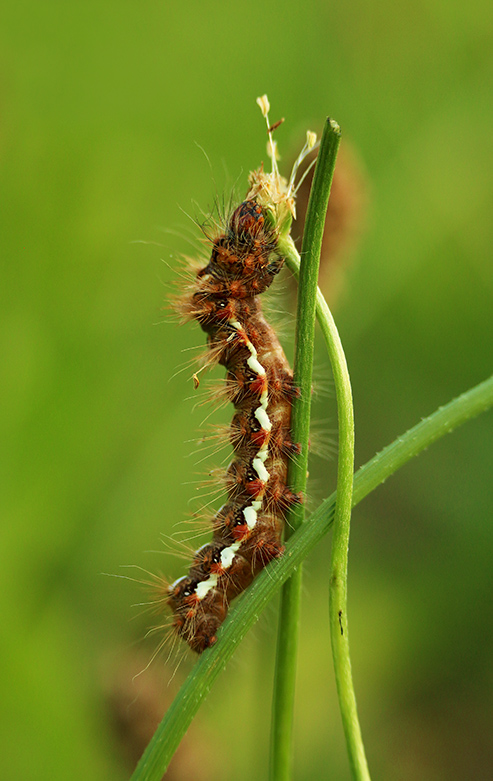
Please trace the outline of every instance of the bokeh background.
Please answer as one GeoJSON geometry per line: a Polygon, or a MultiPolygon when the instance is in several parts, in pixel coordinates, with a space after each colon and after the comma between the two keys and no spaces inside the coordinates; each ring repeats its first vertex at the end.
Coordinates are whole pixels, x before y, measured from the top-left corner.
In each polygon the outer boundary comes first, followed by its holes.
{"type": "MultiPolygon", "coordinates": [[[[192,664],[185,658],[175,675],[162,654],[142,676],[159,638],[143,638],[152,619],[134,604],[146,600],[138,584],[101,573],[146,577],[128,563],[177,578],[186,566],[162,541],[190,516],[199,473],[226,457],[224,453],[199,465],[194,440],[208,409],[195,405],[189,371],[175,374],[204,340],[196,326],[178,327],[162,307],[177,276],[178,256],[200,237],[199,223],[222,194],[244,193],[247,172],[265,158],[265,128],[254,98],[269,93],[272,121],[287,117],[277,136],[286,163],[307,130],[331,114],[344,128],[335,244],[327,289],[342,336],[354,385],[358,465],[441,404],[490,375],[492,360],[492,12],[489,0],[404,2],[227,3],[90,0],[66,2],[21,0],[4,6],[0,28],[1,310],[2,517],[0,546],[2,779],[125,780],[162,711],[192,664]]],[[[493,771],[493,528],[492,417],[489,413],[437,444],[375,492],[354,513],[350,565],[350,612],[354,674],[368,756],[375,778],[430,781],[491,778],[493,771]]],[[[276,614],[274,604],[243,643],[204,705],[168,777],[198,781],[265,778],[276,614]]],[[[349,778],[330,661],[327,610],[328,539],[306,562],[296,721],[296,779],[349,778]]],[[[314,404],[318,430],[335,429],[336,409],[322,347],[316,357],[322,393],[314,404]]],[[[334,487],[335,464],[312,459],[312,506],[334,487]]],[[[293,313],[292,298],[287,281],[275,307],[293,313]]],[[[211,421],[227,421],[230,411],[222,410],[211,421]]]]}

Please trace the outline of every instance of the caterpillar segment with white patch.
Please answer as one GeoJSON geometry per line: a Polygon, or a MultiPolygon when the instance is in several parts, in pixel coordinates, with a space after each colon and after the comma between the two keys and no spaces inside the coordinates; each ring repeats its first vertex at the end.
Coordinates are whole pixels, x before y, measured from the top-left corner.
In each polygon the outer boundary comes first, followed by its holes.
{"type": "Polygon", "coordinates": [[[282,554],[283,548],[281,540],[285,513],[292,504],[301,500],[286,487],[287,460],[298,449],[290,440],[289,430],[292,398],[296,393],[290,368],[273,328],[265,321],[257,295],[267,289],[284,263],[276,251],[274,237],[266,227],[261,207],[253,200],[246,200],[234,211],[225,234],[215,240],[208,265],[197,274],[194,291],[181,306],[189,317],[197,320],[208,337],[208,343],[218,362],[226,368],[228,395],[236,410],[229,434],[236,456],[226,471],[225,482],[229,500],[212,519],[213,539],[197,551],[188,575],[169,586],[168,603],[174,614],[173,622],[178,632],[196,652],[201,652],[215,642],[217,630],[225,618],[230,601],[245,589],[268,562],[282,554]]]}
{"type": "Polygon", "coordinates": [[[190,571],[167,588],[166,601],[173,614],[172,622],[177,632],[195,652],[201,653],[216,642],[216,634],[227,614],[230,602],[248,586],[259,571],[283,552],[282,535],[286,513],[293,504],[302,501],[287,486],[287,461],[300,450],[290,437],[291,404],[297,394],[291,370],[273,327],[264,319],[259,297],[271,284],[285,261],[278,248],[280,235],[289,236],[289,228],[294,211],[294,180],[297,166],[314,146],[316,137],[308,132],[304,149],[288,182],[278,173],[275,148],[268,117],[268,102],[265,95],[259,102],[268,127],[272,173],[265,173],[262,168],[250,174],[250,188],[246,199],[233,212],[222,234],[214,239],[209,261],[198,273],[177,307],[186,320],[196,320],[207,335],[209,363],[218,363],[226,368],[225,394],[236,410],[228,434],[235,455],[224,476],[227,500],[212,520],[212,540],[195,552],[190,571]]]}

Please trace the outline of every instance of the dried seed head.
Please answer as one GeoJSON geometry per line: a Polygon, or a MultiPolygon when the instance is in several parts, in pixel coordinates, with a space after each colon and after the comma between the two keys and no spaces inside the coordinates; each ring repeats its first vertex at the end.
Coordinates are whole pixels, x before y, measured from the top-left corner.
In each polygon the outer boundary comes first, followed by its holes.
{"type": "Polygon", "coordinates": [[[270,110],[270,104],[268,98],[266,94],[262,96],[257,98],[256,101],[260,108],[264,117],[267,118],[268,114],[270,110]]]}
{"type": "Polygon", "coordinates": [[[269,115],[270,105],[266,94],[256,99],[267,124],[268,143],[267,148],[269,157],[271,161],[271,172],[264,171],[263,165],[258,169],[250,173],[249,178],[250,188],[247,195],[247,200],[255,200],[262,208],[265,214],[269,217],[275,231],[279,237],[287,237],[290,230],[292,219],[296,217],[295,202],[296,189],[295,181],[300,165],[306,157],[315,147],[317,143],[317,135],[311,131],[307,131],[306,142],[293,167],[289,181],[280,174],[277,163],[280,158],[277,147],[277,142],[273,139],[272,132],[282,122],[270,124],[269,115]]]}

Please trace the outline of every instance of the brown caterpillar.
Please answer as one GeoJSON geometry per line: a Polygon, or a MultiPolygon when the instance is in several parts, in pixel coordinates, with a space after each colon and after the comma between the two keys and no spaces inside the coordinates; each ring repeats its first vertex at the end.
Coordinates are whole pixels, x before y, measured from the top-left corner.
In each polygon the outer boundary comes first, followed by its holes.
{"type": "Polygon", "coordinates": [[[250,174],[250,188],[246,199],[233,212],[222,234],[213,240],[210,261],[198,273],[187,295],[177,306],[185,318],[197,320],[205,332],[213,361],[225,367],[227,396],[236,409],[230,428],[230,438],[235,455],[226,473],[227,501],[214,517],[212,541],[196,551],[189,573],[175,581],[167,590],[166,602],[173,612],[173,624],[177,632],[198,654],[216,642],[216,632],[226,616],[230,601],[244,590],[263,567],[283,552],[282,535],[285,514],[291,505],[302,500],[291,492],[286,483],[288,458],[300,450],[290,439],[291,400],[297,395],[291,370],[275,332],[263,316],[258,296],[270,286],[285,262],[278,248],[280,236],[287,238],[294,209],[294,180],[297,168],[316,140],[313,134],[307,134],[307,143],[299,157],[289,183],[281,177],[277,169],[275,145],[268,119],[268,102],[265,96],[258,100],[268,126],[272,174],[264,173],[263,168],[250,174]]]}

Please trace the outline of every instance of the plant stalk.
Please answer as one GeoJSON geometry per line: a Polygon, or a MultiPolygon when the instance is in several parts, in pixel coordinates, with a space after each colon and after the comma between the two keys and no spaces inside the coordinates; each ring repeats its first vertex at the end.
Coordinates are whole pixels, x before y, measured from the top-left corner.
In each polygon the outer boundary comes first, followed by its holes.
{"type": "MultiPolygon", "coordinates": [[[[326,119],[316,164],[307,212],[302,247],[302,260],[299,274],[294,367],[294,383],[299,391],[299,397],[293,400],[291,419],[291,440],[300,445],[301,451],[289,464],[287,482],[293,493],[305,496],[307,479],[309,433],[312,389],[313,359],[319,264],[325,220],[336,159],[340,141],[340,128],[332,119],[326,119]]],[[[300,565],[282,588],[280,606],[272,713],[270,760],[270,781],[287,781],[291,778],[292,764],[292,739],[302,577],[302,569],[300,565]]],[[[297,504],[289,512],[285,527],[286,541],[304,523],[305,505],[297,504]]],[[[293,246],[290,239],[279,243],[279,250],[284,254],[293,246]]]]}
{"type": "MultiPolygon", "coordinates": [[[[369,781],[370,777],[359,722],[354,687],[352,679],[347,621],[347,575],[350,522],[352,502],[354,459],[354,417],[350,379],[344,352],[335,322],[321,291],[317,288],[317,316],[326,344],[333,372],[337,400],[339,439],[337,485],[331,557],[329,595],[329,612],[332,652],[339,702],[352,774],[357,781],[369,781]]],[[[286,263],[295,276],[299,274],[300,258],[293,246],[286,256],[286,263]]]]}

